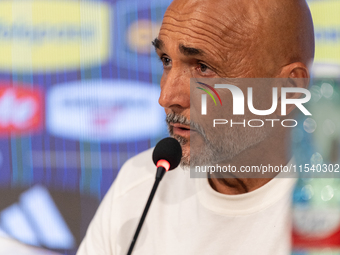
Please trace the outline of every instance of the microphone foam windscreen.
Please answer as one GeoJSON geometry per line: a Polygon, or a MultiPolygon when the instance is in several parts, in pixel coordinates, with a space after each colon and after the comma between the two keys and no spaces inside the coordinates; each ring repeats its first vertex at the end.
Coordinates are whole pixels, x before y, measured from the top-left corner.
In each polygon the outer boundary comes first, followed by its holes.
{"type": "Polygon", "coordinates": [[[182,151],[181,147],[179,143],[176,139],[169,137],[165,138],[158,142],[153,152],[153,162],[154,162],[156,166],[159,160],[165,160],[169,162],[170,164],[170,168],[169,170],[176,168],[179,164],[181,160],[182,156],[182,151]]]}

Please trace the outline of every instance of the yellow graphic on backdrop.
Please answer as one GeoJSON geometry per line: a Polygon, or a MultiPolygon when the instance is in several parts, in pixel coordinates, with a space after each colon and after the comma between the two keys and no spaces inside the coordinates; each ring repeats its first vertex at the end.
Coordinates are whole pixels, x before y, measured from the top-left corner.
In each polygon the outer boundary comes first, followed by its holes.
{"type": "Polygon", "coordinates": [[[310,2],[309,4],[312,14],[314,24],[315,32],[316,43],[315,62],[324,63],[340,64],[340,1],[336,0],[330,1],[322,1],[310,2]]]}
{"type": "Polygon", "coordinates": [[[151,46],[151,42],[156,36],[157,38],[161,25],[161,23],[156,23],[149,20],[141,19],[142,20],[138,20],[132,24],[130,26],[127,32],[128,38],[128,42],[130,49],[139,53],[140,54],[150,54],[154,49],[152,45],[151,46]]]}
{"type": "Polygon", "coordinates": [[[47,71],[73,69],[99,64],[107,60],[109,55],[110,39],[109,27],[110,23],[110,13],[108,4],[97,1],[53,1],[36,0],[32,1],[0,1],[0,70],[24,72],[35,71],[47,71]]]}

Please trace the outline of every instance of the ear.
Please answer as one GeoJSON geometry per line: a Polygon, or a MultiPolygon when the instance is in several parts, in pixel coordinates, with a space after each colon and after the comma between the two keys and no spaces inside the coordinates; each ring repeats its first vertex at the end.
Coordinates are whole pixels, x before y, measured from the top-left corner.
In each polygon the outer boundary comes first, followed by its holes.
{"type": "MultiPolygon", "coordinates": [[[[296,62],[283,67],[280,73],[276,78],[283,78],[284,82],[282,83],[282,87],[291,87],[308,89],[309,84],[310,80],[310,75],[308,69],[304,64],[300,62],[296,62]]],[[[303,94],[299,93],[289,93],[286,95],[287,99],[296,99],[300,98],[303,94]]],[[[281,116],[281,89],[279,92],[278,104],[279,108],[278,106],[276,113],[281,116]]],[[[296,107],[295,105],[289,104],[287,107],[286,112],[288,116],[296,107]]]]}

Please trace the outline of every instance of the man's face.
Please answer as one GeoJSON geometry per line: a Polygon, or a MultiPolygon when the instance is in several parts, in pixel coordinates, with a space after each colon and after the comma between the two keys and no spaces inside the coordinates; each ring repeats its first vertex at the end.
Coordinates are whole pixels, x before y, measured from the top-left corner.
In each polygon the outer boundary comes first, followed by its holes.
{"type": "MultiPolygon", "coordinates": [[[[194,7],[184,15],[177,10],[182,8],[175,4],[170,6],[165,15],[161,29],[158,37],[154,42],[158,54],[163,64],[164,70],[161,82],[161,94],[159,100],[160,105],[165,108],[170,135],[178,139],[182,145],[183,153],[182,166],[189,166],[189,161],[193,164],[204,164],[221,159],[213,155],[223,155],[223,159],[230,159],[247,148],[265,139],[266,135],[263,129],[250,130],[246,129],[231,129],[227,132],[209,132],[205,124],[190,122],[190,116],[199,114],[199,108],[191,107],[198,110],[190,113],[190,78],[215,78],[226,77],[230,78],[249,77],[255,77],[259,74],[248,56],[253,47],[251,40],[245,40],[250,33],[245,25],[243,31],[233,31],[233,24],[227,22],[225,16],[217,21],[213,13],[203,12],[194,7]],[[190,156],[190,136],[196,136],[195,143],[191,147],[191,160],[190,156]]],[[[223,102],[229,102],[231,108],[230,93],[225,93],[221,95],[223,102]]]]}

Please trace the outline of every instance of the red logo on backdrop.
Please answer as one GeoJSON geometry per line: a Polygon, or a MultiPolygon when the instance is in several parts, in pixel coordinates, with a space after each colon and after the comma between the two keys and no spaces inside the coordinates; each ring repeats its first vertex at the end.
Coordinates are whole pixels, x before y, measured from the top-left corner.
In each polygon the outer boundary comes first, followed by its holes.
{"type": "Polygon", "coordinates": [[[303,207],[299,208],[296,207],[293,212],[293,245],[295,249],[329,248],[340,248],[340,211],[336,208],[325,208],[323,209],[303,207]]]}
{"type": "Polygon", "coordinates": [[[329,236],[319,237],[313,237],[302,235],[295,230],[293,232],[293,245],[295,249],[301,248],[300,249],[322,248],[339,248],[340,246],[340,229],[339,229],[334,233],[330,234],[329,236]]]}
{"type": "Polygon", "coordinates": [[[18,133],[22,133],[39,130],[42,126],[43,120],[43,103],[42,94],[40,90],[34,89],[30,87],[25,87],[19,86],[15,87],[8,84],[0,83],[0,134],[18,133]]]}

